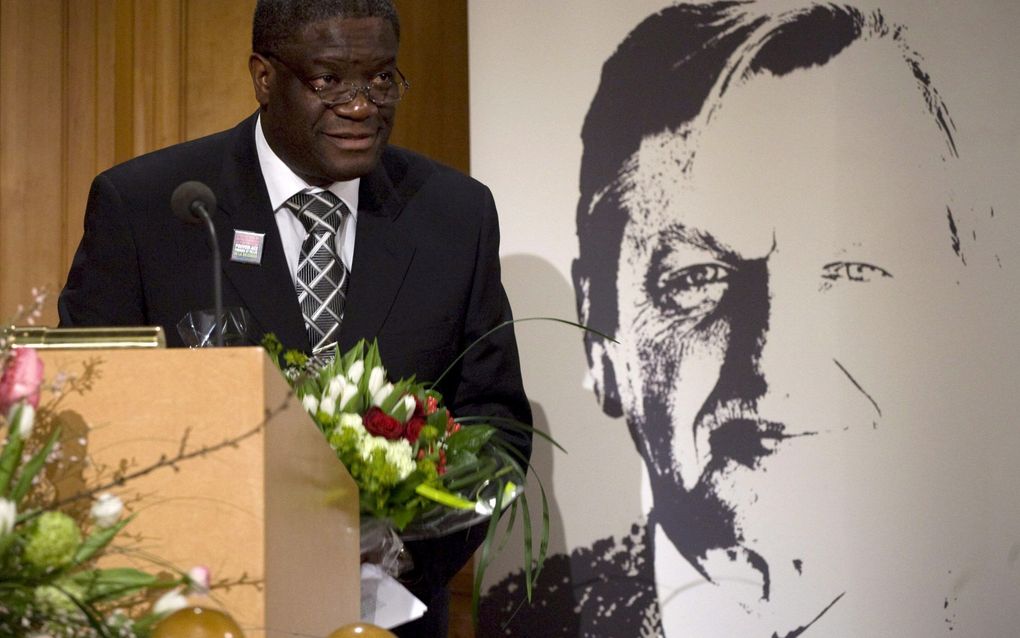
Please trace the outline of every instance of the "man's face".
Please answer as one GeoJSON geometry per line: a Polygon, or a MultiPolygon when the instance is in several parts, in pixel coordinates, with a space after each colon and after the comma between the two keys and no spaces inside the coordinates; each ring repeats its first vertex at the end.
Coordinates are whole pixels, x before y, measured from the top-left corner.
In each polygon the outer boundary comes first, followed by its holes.
{"type": "Polygon", "coordinates": [[[375,106],[362,92],[350,103],[328,108],[305,82],[327,75],[365,85],[377,73],[395,71],[398,43],[391,24],[383,18],[332,18],[307,25],[291,40],[274,51],[272,56],[251,55],[250,67],[258,100],[261,106],[264,131],[271,147],[294,172],[311,184],[321,185],[363,177],[374,169],[387,142],[395,115],[395,105],[375,106]]]}
{"type": "Polygon", "coordinates": [[[913,561],[927,556],[926,528],[912,516],[948,474],[929,448],[934,436],[957,437],[956,408],[966,385],[945,363],[947,356],[967,357],[945,339],[961,304],[960,259],[953,253],[946,175],[946,146],[902,60],[878,46],[859,45],[822,67],[776,79],[763,76],[732,90],[705,129],[685,135],[669,131],[644,139],[622,199],[628,214],[618,271],[619,345],[607,344],[625,414],[648,468],[657,523],[674,546],[706,578],[730,592],[746,611],[768,618],[779,635],[801,625],[845,593],[841,608],[867,609],[868,583],[895,572],[901,561],[908,563],[901,575],[916,583],[913,561]],[[680,170],[695,149],[689,171],[680,170]]]}

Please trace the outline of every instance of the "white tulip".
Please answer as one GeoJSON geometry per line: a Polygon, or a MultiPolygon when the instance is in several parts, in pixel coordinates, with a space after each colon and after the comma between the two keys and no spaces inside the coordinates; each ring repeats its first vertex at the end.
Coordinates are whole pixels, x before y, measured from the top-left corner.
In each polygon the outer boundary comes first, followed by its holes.
{"type": "Polygon", "coordinates": [[[332,396],[334,399],[340,395],[345,384],[345,378],[337,376],[330,380],[325,395],[332,396]]]}
{"type": "Polygon", "coordinates": [[[358,392],[358,386],[354,383],[347,383],[343,388],[339,401],[339,405],[342,411],[346,407],[350,400],[356,396],[358,392]]]}
{"type": "Polygon", "coordinates": [[[319,401],[315,396],[311,395],[307,395],[302,398],[302,404],[306,411],[313,415],[317,413],[319,406],[319,401]]]}
{"type": "Polygon", "coordinates": [[[394,391],[394,387],[392,383],[387,383],[379,388],[376,392],[372,393],[372,402],[374,406],[379,407],[390,395],[394,391]]]}
{"type": "Polygon", "coordinates": [[[403,403],[406,410],[406,416],[405,420],[410,418],[413,414],[416,406],[416,402],[414,397],[410,395],[405,395],[403,398],[403,403]]]}
{"type": "Polygon", "coordinates": [[[326,395],[328,396],[323,397],[319,405],[319,411],[323,412],[329,415],[335,414],[336,406],[336,401],[334,397],[330,395],[326,395]]]}
{"type": "Polygon", "coordinates": [[[17,516],[17,509],[16,504],[12,501],[4,498],[0,498],[0,537],[8,534],[13,530],[17,516]]]}
{"type": "Polygon", "coordinates": [[[353,385],[359,383],[364,371],[364,361],[359,359],[353,363],[347,372],[347,377],[353,385]]]}
{"type": "Polygon", "coordinates": [[[368,387],[369,395],[374,396],[379,389],[382,388],[385,382],[385,372],[382,367],[376,366],[371,370],[369,378],[368,387]]]}
{"type": "Polygon", "coordinates": [[[16,420],[13,425],[23,440],[27,440],[31,435],[34,425],[35,413],[35,409],[29,402],[23,402],[20,407],[16,406],[11,412],[11,415],[7,418],[12,419],[16,414],[16,420]]]}
{"type": "Polygon", "coordinates": [[[96,524],[102,528],[107,528],[115,525],[120,518],[123,508],[123,501],[118,497],[109,493],[102,493],[93,504],[90,511],[91,516],[96,524]]]}

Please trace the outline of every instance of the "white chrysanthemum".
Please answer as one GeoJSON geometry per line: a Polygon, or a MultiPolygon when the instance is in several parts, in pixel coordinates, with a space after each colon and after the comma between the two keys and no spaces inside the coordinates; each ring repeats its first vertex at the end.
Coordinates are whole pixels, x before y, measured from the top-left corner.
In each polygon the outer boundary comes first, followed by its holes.
{"type": "Polygon", "coordinates": [[[355,430],[360,435],[366,435],[367,431],[365,430],[361,416],[357,414],[347,413],[340,414],[339,425],[342,428],[349,428],[355,430]]]}
{"type": "Polygon", "coordinates": [[[359,359],[353,363],[347,372],[347,377],[352,384],[358,384],[364,372],[364,361],[359,359]]]}
{"type": "Polygon", "coordinates": [[[407,478],[416,467],[413,457],[413,451],[409,442],[405,439],[401,439],[394,441],[387,441],[386,450],[386,459],[388,463],[397,469],[400,480],[407,478]]]}
{"type": "Polygon", "coordinates": [[[368,387],[369,395],[374,396],[377,391],[381,389],[385,383],[385,372],[383,368],[378,365],[371,370],[369,378],[368,387]]]}
{"type": "Polygon", "coordinates": [[[390,383],[386,383],[376,391],[372,393],[372,404],[377,407],[380,407],[383,402],[387,399],[394,390],[394,386],[390,383]]]}
{"type": "Polygon", "coordinates": [[[152,610],[156,615],[167,615],[184,608],[188,605],[187,599],[178,589],[174,589],[161,596],[155,603],[152,610]]]}
{"type": "Polygon", "coordinates": [[[96,499],[91,508],[90,513],[97,526],[101,528],[107,528],[116,524],[120,517],[123,510],[123,501],[118,497],[109,493],[103,493],[96,499]]]}
{"type": "Polygon", "coordinates": [[[363,460],[368,461],[376,449],[381,449],[385,452],[387,448],[387,440],[382,437],[374,436],[366,436],[362,441],[360,448],[360,454],[363,460]]]}
{"type": "Polygon", "coordinates": [[[315,396],[311,395],[307,395],[302,398],[302,404],[306,411],[313,415],[317,413],[319,406],[319,400],[315,396]]]}
{"type": "Polygon", "coordinates": [[[0,498],[0,537],[4,536],[12,531],[17,517],[17,509],[16,504],[12,501],[4,498],[0,498]]]}

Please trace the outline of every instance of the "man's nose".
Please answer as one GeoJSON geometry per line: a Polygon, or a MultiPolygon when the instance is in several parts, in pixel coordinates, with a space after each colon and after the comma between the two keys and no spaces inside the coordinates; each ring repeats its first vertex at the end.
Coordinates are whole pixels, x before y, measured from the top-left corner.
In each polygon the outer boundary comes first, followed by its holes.
{"type": "Polygon", "coordinates": [[[338,115],[349,119],[364,120],[375,114],[379,108],[368,98],[366,90],[359,90],[352,101],[341,104],[336,104],[330,108],[338,115]]]}

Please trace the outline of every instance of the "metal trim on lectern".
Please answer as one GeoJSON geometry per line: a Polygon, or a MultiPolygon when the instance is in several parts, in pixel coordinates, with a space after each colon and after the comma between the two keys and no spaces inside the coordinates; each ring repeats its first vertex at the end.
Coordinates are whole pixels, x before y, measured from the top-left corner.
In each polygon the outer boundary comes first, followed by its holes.
{"type": "Polygon", "coordinates": [[[162,326],[63,328],[54,328],[31,326],[12,326],[3,331],[4,336],[9,337],[12,348],[27,347],[42,349],[124,349],[147,348],[166,348],[166,340],[162,326]]]}

